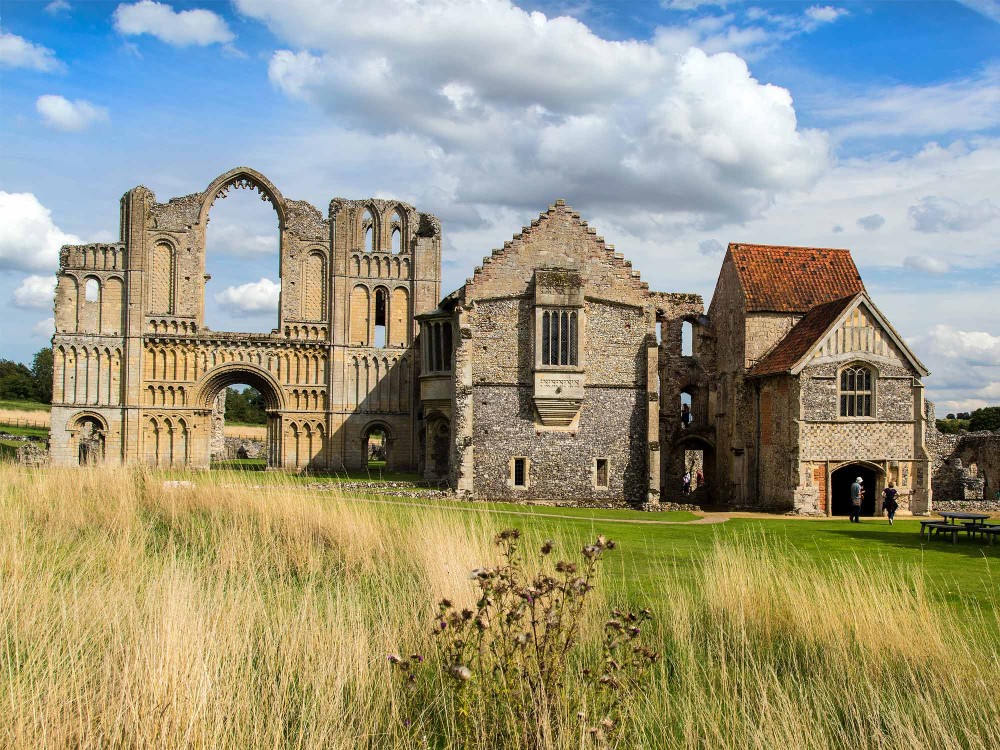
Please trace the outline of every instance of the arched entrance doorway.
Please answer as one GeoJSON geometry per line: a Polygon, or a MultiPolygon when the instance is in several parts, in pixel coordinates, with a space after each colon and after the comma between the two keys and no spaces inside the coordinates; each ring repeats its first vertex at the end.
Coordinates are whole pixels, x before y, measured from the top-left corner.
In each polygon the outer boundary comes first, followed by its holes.
{"type": "Polygon", "coordinates": [[[366,426],[362,433],[362,440],[364,460],[363,464],[367,469],[370,475],[377,476],[388,470],[391,464],[391,453],[393,438],[388,426],[381,422],[373,422],[366,426]]]}
{"type": "Polygon", "coordinates": [[[878,468],[868,464],[852,463],[840,467],[831,474],[831,514],[835,516],[849,516],[851,509],[851,496],[850,489],[855,480],[860,477],[865,491],[861,515],[866,516],[874,516],[879,505],[878,501],[882,490],[881,483],[883,474],[878,468]]]}
{"type": "Polygon", "coordinates": [[[713,505],[716,494],[716,468],[715,451],[713,443],[701,434],[686,434],[676,441],[669,461],[665,462],[664,487],[662,493],[665,499],[705,506],[713,505]],[[690,482],[685,491],[684,480],[685,475],[689,475],[690,482]]]}
{"type": "MultiPolygon", "coordinates": [[[[281,387],[270,373],[259,367],[245,363],[233,363],[212,369],[196,387],[194,403],[207,412],[209,426],[201,431],[191,463],[195,466],[207,467],[214,461],[229,459],[231,440],[227,441],[225,431],[225,406],[228,389],[235,386],[244,385],[251,387],[264,411],[264,431],[257,430],[252,438],[248,428],[244,430],[247,434],[243,440],[249,446],[254,439],[263,442],[263,447],[257,444],[245,452],[248,457],[252,451],[255,459],[263,459],[262,468],[276,468],[284,466],[283,437],[285,429],[282,413],[286,408],[281,387]]],[[[239,453],[239,446],[233,449],[239,453]]],[[[321,452],[321,448],[317,447],[316,452],[321,452]]]]}
{"type": "Polygon", "coordinates": [[[94,415],[82,415],[75,420],[73,429],[75,437],[77,459],[80,466],[93,466],[103,464],[105,456],[105,441],[107,428],[102,419],[94,415]]]}

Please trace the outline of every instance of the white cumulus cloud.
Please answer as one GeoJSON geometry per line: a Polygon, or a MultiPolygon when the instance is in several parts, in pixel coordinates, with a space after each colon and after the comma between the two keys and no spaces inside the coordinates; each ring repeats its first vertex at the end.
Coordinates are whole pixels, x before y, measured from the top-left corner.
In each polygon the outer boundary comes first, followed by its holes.
{"type": "Polygon", "coordinates": [[[57,227],[52,220],[50,211],[42,205],[32,193],[11,193],[0,191],[0,270],[42,271],[47,270],[54,271],[58,262],[59,248],[65,244],[77,244],[81,242],[79,237],[64,232],[57,227]]]}
{"type": "Polygon", "coordinates": [[[867,231],[876,231],[884,225],[886,220],[882,215],[876,213],[862,217],[857,220],[857,225],[867,231]]]}
{"type": "Polygon", "coordinates": [[[395,134],[416,137],[448,180],[456,203],[535,208],[562,194],[585,212],[595,205],[616,206],[622,215],[664,211],[707,226],[724,219],[742,220],[764,211],[779,190],[808,188],[829,164],[828,140],[823,133],[799,127],[789,91],[757,80],[739,56],[691,49],[679,54],[654,42],[604,40],[577,19],[526,11],[501,0],[466,3],[376,0],[363,6],[345,2],[238,0],[238,10],[267,24],[290,48],[274,52],[268,69],[272,83],[289,97],[307,101],[326,111],[337,124],[377,136],[395,134]],[[372,24],[371,17],[392,18],[394,23],[372,24]]]}
{"type": "Polygon", "coordinates": [[[63,13],[68,13],[72,8],[71,4],[66,0],[51,0],[45,7],[45,12],[51,15],[57,16],[63,13]]]}
{"type": "Polygon", "coordinates": [[[921,339],[925,347],[934,354],[960,359],[964,365],[993,367],[1000,366],[1000,337],[984,331],[964,331],[944,324],[933,327],[927,336],[921,339]]]}
{"type": "Polygon", "coordinates": [[[252,257],[270,254],[277,255],[279,247],[279,239],[277,229],[271,234],[255,233],[246,227],[229,223],[210,224],[208,240],[208,245],[211,250],[240,257],[252,257]]]}
{"type": "Polygon", "coordinates": [[[40,309],[52,309],[56,284],[56,279],[54,275],[46,276],[28,275],[13,292],[14,302],[18,307],[40,309]]]}
{"type": "Polygon", "coordinates": [[[215,300],[220,306],[236,315],[247,316],[254,316],[266,313],[276,313],[278,308],[280,289],[280,285],[266,278],[262,278],[258,281],[230,287],[215,295],[215,300]]]}
{"type": "Polygon", "coordinates": [[[33,43],[20,36],[11,33],[0,31],[0,67],[13,68],[27,68],[45,72],[49,72],[63,69],[63,64],[57,59],[53,50],[33,43]]]}
{"type": "Polygon", "coordinates": [[[60,95],[41,95],[36,101],[36,110],[41,116],[44,124],[52,129],[68,132],[76,132],[81,131],[98,122],[105,122],[109,120],[108,112],[106,108],[95,105],[88,101],[80,99],[71,101],[60,95]]]}
{"type": "Polygon", "coordinates": [[[907,256],[902,263],[904,267],[926,273],[935,274],[940,274],[947,273],[950,269],[949,263],[932,256],[920,255],[918,256],[907,256]]]}
{"type": "Polygon", "coordinates": [[[114,13],[115,29],[124,35],[135,35],[148,34],[168,44],[179,47],[196,46],[206,46],[217,43],[229,44],[235,37],[223,18],[214,12],[203,9],[176,11],[170,5],[149,0],[142,0],[132,4],[119,4],[114,13]]]}
{"type": "Polygon", "coordinates": [[[925,196],[918,204],[909,207],[908,212],[913,228],[918,231],[927,233],[957,231],[965,231],[978,228],[1000,216],[1000,208],[988,199],[983,199],[973,204],[966,204],[950,198],[939,196],[925,196]]]}
{"type": "Polygon", "coordinates": [[[698,243],[699,251],[701,255],[712,257],[722,254],[725,250],[725,246],[716,239],[708,239],[698,243]]]}
{"type": "Polygon", "coordinates": [[[55,329],[53,317],[49,317],[37,322],[32,328],[32,336],[37,337],[50,338],[54,333],[55,329]]]}

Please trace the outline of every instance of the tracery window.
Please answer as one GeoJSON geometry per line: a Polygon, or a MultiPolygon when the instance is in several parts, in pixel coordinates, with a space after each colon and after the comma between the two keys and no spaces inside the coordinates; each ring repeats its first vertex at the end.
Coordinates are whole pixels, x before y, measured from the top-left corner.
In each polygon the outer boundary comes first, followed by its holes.
{"type": "Polygon", "coordinates": [[[855,365],[844,368],[840,374],[840,407],[839,412],[841,417],[871,417],[873,413],[874,379],[872,368],[861,365],[855,365]]]}
{"type": "Polygon", "coordinates": [[[550,366],[576,366],[578,362],[578,312],[574,310],[563,310],[556,309],[543,311],[542,316],[542,332],[540,345],[542,349],[542,364],[550,366]]]}

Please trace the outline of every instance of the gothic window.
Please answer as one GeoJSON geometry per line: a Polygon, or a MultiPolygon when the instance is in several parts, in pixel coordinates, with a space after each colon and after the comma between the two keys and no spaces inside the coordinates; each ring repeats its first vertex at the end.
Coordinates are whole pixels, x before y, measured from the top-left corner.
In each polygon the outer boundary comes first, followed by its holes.
{"type": "Polygon", "coordinates": [[[843,369],[840,374],[840,386],[839,391],[840,397],[839,412],[841,417],[871,417],[873,413],[874,377],[871,369],[862,365],[853,365],[843,369]]]}
{"type": "Polygon", "coordinates": [[[542,364],[550,366],[576,366],[578,362],[578,312],[574,310],[563,310],[556,309],[543,311],[542,316],[541,336],[542,364]]]}

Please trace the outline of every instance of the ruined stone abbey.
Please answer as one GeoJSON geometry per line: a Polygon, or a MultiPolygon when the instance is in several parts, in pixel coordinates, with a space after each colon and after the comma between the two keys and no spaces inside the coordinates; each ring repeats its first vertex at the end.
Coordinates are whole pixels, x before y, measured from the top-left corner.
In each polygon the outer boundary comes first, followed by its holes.
{"type": "Polygon", "coordinates": [[[923,513],[931,504],[928,414],[921,382],[927,371],[871,300],[847,250],[730,244],[709,310],[698,295],[652,291],[634,268],[570,207],[558,201],[486,259],[461,288],[441,298],[441,226],[436,218],[399,201],[332,199],[325,215],[306,202],[287,199],[262,174],[240,167],[220,176],[203,192],[160,203],[142,186],[122,197],[120,242],[63,247],[56,296],[51,447],[55,463],[141,463],[162,467],[209,468],[219,429],[220,395],[232,384],[250,384],[262,393],[267,407],[267,464],[274,469],[324,471],[365,468],[370,436],[382,434],[388,469],[415,472],[473,498],[643,505],[684,498],[708,504],[831,514],[844,513],[845,484],[864,476],[871,508],[888,480],[901,487],[903,508],[923,513]],[[233,189],[255,190],[275,208],[280,230],[281,295],[277,327],[267,334],[217,332],[204,326],[206,225],[212,204],[233,189]]]}

